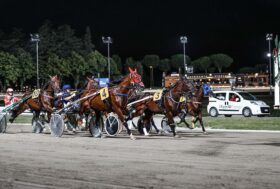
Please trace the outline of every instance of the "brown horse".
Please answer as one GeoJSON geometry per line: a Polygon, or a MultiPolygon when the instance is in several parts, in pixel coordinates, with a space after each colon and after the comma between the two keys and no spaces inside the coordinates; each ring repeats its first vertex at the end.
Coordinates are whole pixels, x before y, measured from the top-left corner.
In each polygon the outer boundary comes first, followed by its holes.
{"type": "Polygon", "coordinates": [[[196,87],[194,95],[189,99],[185,98],[187,99],[182,108],[186,111],[184,112],[183,110],[180,123],[182,122],[186,124],[189,128],[190,127],[188,123],[185,120],[186,113],[192,116],[192,129],[197,121],[199,121],[203,132],[206,133],[203,122],[202,117],[202,104],[204,96],[213,94],[210,88],[207,84],[203,84],[201,85],[196,85],[196,87]]]}
{"type": "MultiPolygon", "coordinates": [[[[101,111],[106,113],[115,112],[122,123],[124,124],[131,139],[135,139],[127,125],[125,121],[126,108],[128,97],[127,98],[128,94],[129,93],[137,87],[144,87],[144,85],[141,80],[141,76],[137,73],[137,69],[133,70],[129,68],[130,73],[125,77],[122,80],[118,85],[109,88],[109,98],[104,100],[101,100],[101,96],[99,95],[94,96],[85,101],[81,102],[81,110],[88,110],[88,107],[84,108],[84,106],[90,105],[89,106],[90,109],[95,111],[96,116],[96,120],[99,120],[101,115],[101,111]],[[84,102],[87,101],[89,102],[84,102]]],[[[99,90],[93,90],[88,93],[89,94],[84,94],[87,95],[91,94],[99,90]]]]}
{"type": "Polygon", "coordinates": [[[179,115],[181,113],[181,109],[180,107],[181,103],[180,100],[181,96],[188,96],[194,89],[192,82],[188,81],[185,77],[180,77],[179,81],[178,81],[170,88],[164,93],[162,97],[162,101],[157,102],[155,101],[151,98],[148,100],[144,101],[136,106],[136,113],[133,115],[140,115],[144,113],[145,113],[144,121],[147,122],[151,121],[153,114],[158,113],[164,113],[165,115],[168,119],[168,124],[170,125],[173,135],[176,136],[174,117],[179,115]]]}
{"type": "MultiPolygon", "coordinates": [[[[41,89],[38,97],[36,98],[31,98],[24,102],[20,104],[19,105],[18,107],[13,110],[12,111],[11,118],[8,120],[12,123],[16,117],[29,108],[35,112],[35,118],[39,118],[39,115],[41,111],[46,111],[48,114],[48,118],[47,122],[49,122],[51,117],[51,114],[53,111],[54,97],[55,93],[59,92],[60,88],[60,81],[58,77],[56,76],[51,77],[50,75],[50,79],[46,85],[41,89]]],[[[31,94],[25,94],[23,97],[30,95],[31,94]]]]}

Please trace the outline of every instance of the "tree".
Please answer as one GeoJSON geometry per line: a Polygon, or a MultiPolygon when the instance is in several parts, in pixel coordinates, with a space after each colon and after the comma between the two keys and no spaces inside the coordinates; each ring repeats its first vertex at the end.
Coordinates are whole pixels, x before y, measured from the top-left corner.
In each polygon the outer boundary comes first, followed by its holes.
{"type": "Polygon", "coordinates": [[[94,45],[92,42],[91,31],[89,25],[88,27],[87,25],[86,30],[83,41],[84,54],[88,54],[92,52],[93,52],[95,46],[94,45]]]}
{"type": "Polygon", "coordinates": [[[117,66],[117,68],[121,74],[123,70],[123,68],[122,61],[119,55],[114,54],[113,56],[112,54],[112,59],[113,59],[117,66]]]}
{"type": "Polygon", "coordinates": [[[194,68],[205,72],[206,73],[207,73],[209,68],[210,68],[211,64],[211,59],[209,57],[205,56],[200,58],[199,58],[193,61],[192,62],[192,66],[193,64],[194,68]]]}
{"type": "Polygon", "coordinates": [[[57,55],[54,53],[49,53],[48,58],[47,64],[45,69],[46,71],[44,78],[45,76],[45,78],[50,75],[58,75],[62,77],[62,78],[70,76],[71,72],[71,69],[70,64],[67,59],[61,58],[57,55]]]}
{"type": "Polygon", "coordinates": [[[88,64],[89,69],[87,70],[93,75],[97,75],[98,73],[105,74],[104,72],[105,72],[107,65],[107,61],[106,57],[104,57],[101,53],[96,50],[87,55],[85,59],[87,64],[88,64]]]}
{"type": "Polygon", "coordinates": [[[15,52],[15,55],[18,61],[18,68],[19,72],[18,79],[20,85],[20,89],[23,90],[23,87],[26,81],[30,79],[35,76],[36,76],[36,70],[34,64],[32,60],[31,54],[27,52],[23,49],[21,48],[17,48],[15,52]]]}
{"type": "MultiPolygon", "coordinates": [[[[185,70],[184,59],[184,55],[182,54],[176,54],[177,55],[173,55],[171,58],[171,66],[176,69],[178,70],[179,73],[180,71],[181,70],[185,70]]],[[[191,60],[190,60],[189,56],[186,55],[186,64],[189,65],[190,65],[191,60]]]]}
{"type": "Polygon", "coordinates": [[[158,55],[145,55],[142,62],[143,62],[144,65],[148,68],[150,67],[157,68],[159,64],[160,59],[158,55]]]}
{"type": "Polygon", "coordinates": [[[82,53],[82,40],[79,38],[75,36],[75,31],[68,25],[62,25],[57,28],[55,37],[56,43],[57,48],[55,53],[60,57],[65,58],[70,56],[74,54],[71,53],[74,51],[80,54],[82,53]]]}
{"type": "Polygon", "coordinates": [[[164,72],[168,72],[170,69],[171,68],[170,63],[170,59],[166,58],[161,60],[160,59],[159,67],[158,65],[159,70],[163,71],[164,72]]]}
{"type": "Polygon", "coordinates": [[[7,85],[11,84],[15,84],[19,77],[20,70],[18,65],[18,61],[16,57],[13,55],[6,52],[0,51],[0,68],[1,86],[5,89],[7,85]]]}
{"type": "Polygon", "coordinates": [[[14,53],[18,48],[22,48],[24,47],[26,43],[24,37],[25,39],[25,34],[23,33],[21,29],[17,28],[13,28],[12,32],[10,34],[6,34],[3,32],[1,32],[0,37],[0,50],[11,53],[14,53]]]}
{"type": "Polygon", "coordinates": [[[119,78],[120,74],[121,74],[115,61],[113,60],[115,59],[110,58],[110,77],[114,79],[119,78]]]}
{"type": "Polygon", "coordinates": [[[210,58],[213,63],[218,70],[220,74],[221,73],[223,68],[227,68],[230,67],[233,62],[233,59],[229,56],[225,54],[220,53],[218,54],[214,54],[210,56],[210,58]]]}
{"type": "Polygon", "coordinates": [[[70,76],[73,78],[74,84],[75,89],[77,89],[81,81],[81,78],[86,76],[87,71],[89,67],[85,60],[81,55],[74,51],[73,51],[68,59],[68,61],[70,65],[70,76]]]}

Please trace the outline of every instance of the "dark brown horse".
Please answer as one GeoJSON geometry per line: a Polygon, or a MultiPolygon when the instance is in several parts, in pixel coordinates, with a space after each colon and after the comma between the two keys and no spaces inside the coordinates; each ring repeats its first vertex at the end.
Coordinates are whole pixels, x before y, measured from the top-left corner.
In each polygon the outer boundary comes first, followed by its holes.
{"type": "Polygon", "coordinates": [[[189,128],[190,127],[186,121],[185,120],[186,113],[192,116],[192,127],[190,128],[194,128],[196,122],[199,121],[203,132],[206,133],[203,122],[202,117],[202,105],[204,96],[213,94],[210,88],[207,84],[203,84],[201,85],[196,85],[195,88],[195,92],[190,99],[187,99],[186,97],[186,102],[184,103],[182,108],[185,110],[182,114],[180,123],[182,122],[186,124],[189,128]]]}
{"type": "MultiPolygon", "coordinates": [[[[101,96],[99,95],[94,96],[86,100],[81,102],[81,110],[84,108],[84,111],[88,109],[88,107],[85,108],[83,107],[89,105],[90,109],[95,111],[96,116],[96,120],[100,120],[101,112],[105,112],[108,113],[113,112],[117,114],[120,121],[124,124],[131,139],[135,139],[127,125],[125,121],[126,107],[128,98],[128,94],[131,90],[135,90],[136,87],[144,87],[144,85],[141,80],[141,76],[137,73],[136,69],[134,70],[133,71],[130,67],[129,69],[130,73],[125,77],[122,80],[118,85],[109,88],[109,98],[104,100],[101,100],[101,96]],[[89,104],[88,104],[84,101],[88,101],[89,104]]],[[[99,90],[93,90],[88,93],[83,95],[89,95],[99,90]]]]}
{"type": "Polygon", "coordinates": [[[145,119],[144,117],[145,122],[147,122],[151,121],[153,114],[158,113],[164,113],[165,115],[168,119],[168,124],[170,125],[173,135],[176,136],[174,117],[179,115],[181,112],[181,107],[180,109],[181,104],[180,99],[183,96],[189,96],[189,95],[194,89],[193,83],[189,81],[184,77],[180,77],[179,81],[178,81],[170,88],[165,92],[161,98],[163,99],[158,101],[153,101],[152,97],[148,100],[144,101],[136,106],[136,113],[133,115],[140,115],[144,113],[145,113],[145,119]]]}
{"type": "MultiPolygon", "coordinates": [[[[54,97],[55,93],[59,92],[60,88],[60,81],[58,77],[56,76],[51,77],[50,75],[50,79],[46,85],[41,89],[38,97],[36,98],[31,98],[24,102],[18,105],[18,107],[13,110],[12,111],[11,117],[8,121],[13,122],[16,117],[29,108],[35,112],[35,118],[39,118],[39,115],[41,111],[46,111],[48,114],[48,118],[47,122],[51,121],[50,120],[51,114],[53,111],[54,97]]],[[[23,97],[30,95],[31,94],[25,94],[23,97]]]]}

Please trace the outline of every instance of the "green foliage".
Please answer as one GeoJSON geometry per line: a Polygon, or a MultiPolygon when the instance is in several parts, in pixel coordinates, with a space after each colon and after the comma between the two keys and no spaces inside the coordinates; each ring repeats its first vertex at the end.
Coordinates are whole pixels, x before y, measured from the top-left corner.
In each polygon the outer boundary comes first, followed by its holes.
{"type": "Polygon", "coordinates": [[[210,58],[213,63],[218,70],[220,74],[221,73],[223,68],[227,68],[230,67],[233,62],[233,59],[229,56],[225,54],[220,53],[218,54],[214,54],[210,56],[210,58]]]}
{"type": "Polygon", "coordinates": [[[78,53],[82,53],[81,49],[82,45],[82,40],[79,38],[75,36],[75,31],[68,25],[62,25],[61,27],[60,25],[56,31],[56,44],[57,48],[56,53],[57,55],[64,58],[73,55],[72,52],[74,51],[78,53]]]}
{"type": "Polygon", "coordinates": [[[160,60],[159,56],[157,55],[145,55],[142,62],[143,62],[144,65],[149,68],[150,66],[154,68],[157,68],[159,64],[160,60]]]}
{"type": "Polygon", "coordinates": [[[114,79],[119,78],[119,77],[121,73],[119,70],[117,65],[115,61],[113,60],[115,59],[110,58],[110,77],[112,77],[114,79]]]}
{"type": "Polygon", "coordinates": [[[13,55],[6,52],[0,51],[0,70],[1,83],[4,84],[4,88],[6,88],[6,85],[12,84],[16,82],[20,75],[20,70],[18,62],[18,59],[13,55]]]}
{"type": "MultiPolygon", "coordinates": [[[[48,77],[48,75],[60,75],[64,77],[70,76],[71,71],[70,66],[70,65],[67,59],[61,58],[57,55],[54,53],[50,53],[48,56],[48,62],[45,68],[45,77],[48,77]]],[[[44,74],[43,72],[42,74],[44,74]]]]}
{"type": "MultiPolygon", "coordinates": [[[[184,70],[185,70],[184,59],[184,55],[182,54],[176,54],[172,56],[171,57],[171,66],[176,69],[178,69],[178,71],[179,73],[179,69],[184,70]]],[[[189,57],[189,56],[186,55],[186,64],[189,65],[190,65],[191,61],[189,57]]]]}
{"type": "Polygon", "coordinates": [[[203,72],[208,73],[208,69],[210,68],[211,64],[211,59],[207,56],[203,56],[205,57],[202,57],[193,61],[192,60],[192,64],[196,70],[205,71],[203,72]]]}
{"type": "Polygon", "coordinates": [[[25,46],[25,42],[24,41],[25,35],[22,31],[21,29],[15,28],[14,28],[10,34],[6,34],[3,32],[1,32],[0,37],[0,50],[5,51],[11,53],[15,52],[17,48],[23,48],[25,46]]]}
{"type": "Polygon", "coordinates": [[[119,55],[114,54],[113,56],[112,54],[112,58],[116,64],[118,69],[121,74],[123,69],[122,61],[119,55]]]}
{"type": "Polygon", "coordinates": [[[81,77],[82,78],[86,76],[86,73],[89,67],[84,58],[78,53],[74,51],[72,51],[70,57],[68,57],[68,61],[70,69],[70,75],[72,79],[73,77],[75,89],[77,89],[81,81],[81,77]]]}
{"type": "Polygon", "coordinates": [[[91,35],[92,37],[90,27],[88,26],[87,25],[86,30],[83,41],[84,50],[84,54],[88,54],[92,52],[93,52],[95,46],[94,45],[92,42],[91,35]]]}
{"type": "Polygon", "coordinates": [[[159,67],[158,65],[159,70],[163,71],[164,72],[168,72],[171,68],[170,63],[170,59],[166,58],[161,60],[160,59],[159,67]]]}
{"type": "Polygon", "coordinates": [[[104,57],[101,53],[96,50],[90,53],[86,56],[85,60],[88,66],[88,72],[89,72],[93,75],[97,75],[97,73],[104,74],[105,71],[108,63],[107,62],[107,58],[104,57]]]}
{"type": "Polygon", "coordinates": [[[19,48],[15,50],[15,55],[18,61],[18,65],[17,65],[19,73],[17,80],[19,80],[21,91],[23,88],[23,86],[27,80],[32,78],[32,77],[36,76],[36,67],[33,62],[32,59],[31,54],[27,52],[23,49],[21,48],[19,48]]]}

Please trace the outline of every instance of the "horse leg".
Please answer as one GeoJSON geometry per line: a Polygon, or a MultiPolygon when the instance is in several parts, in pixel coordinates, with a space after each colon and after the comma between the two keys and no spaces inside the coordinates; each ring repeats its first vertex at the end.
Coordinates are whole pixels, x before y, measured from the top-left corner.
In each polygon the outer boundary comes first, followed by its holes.
{"type": "Polygon", "coordinates": [[[206,134],[207,133],[204,127],[203,121],[202,118],[202,113],[200,112],[198,116],[198,119],[202,128],[203,133],[206,134]]]}
{"type": "Polygon", "coordinates": [[[192,116],[192,128],[195,128],[195,124],[198,120],[198,117],[192,116]]]}
{"type": "Polygon", "coordinates": [[[153,126],[156,131],[157,134],[160,134],[160,131],[155,124],[153,117],[152,116],[150,120],[151,120],[152,127],[153,126]]]}
{"type": "Polygon", "coordinates": [[[10,119],[9,117],[9,122],[12,123],[13,123],[13,122],[18,116],[19,115],[23,112],[29,108],[29,106],[25,103],[23,104],[18,105],[18,108],[14,109],[10,112],[12,112],[10,119]]]}
{"type": "Polygon", "coordinates": [[[120,108],[115,108],[115,106],[112,107],[112,108],[114,112],[118,115],[119,119],[121,120],[127,131],[127,133],[130,137],[130,139],[134,140],[136,139],[133,135],[130,129],[129,128],[127,123],[125,119],[124,120],[124,116],[120,108]]]}
{"type": "Polygon", "coordinates": [[[167,111],[166,116],[168,119],[168,123],[170,127],[174,137],[176,137],[176,130],[175,132],[176,125],[173,118],[172,112],[168,112],[167,111]]]}

